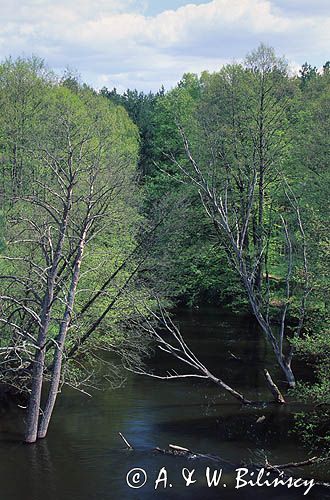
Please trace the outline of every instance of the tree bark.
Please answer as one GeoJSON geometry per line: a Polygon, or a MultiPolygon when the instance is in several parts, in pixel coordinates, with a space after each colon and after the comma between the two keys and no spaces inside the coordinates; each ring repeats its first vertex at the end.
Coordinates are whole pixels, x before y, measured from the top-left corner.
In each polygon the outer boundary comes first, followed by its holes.
{"type": "Polygon", "coordinates": [[[285,404],[286,402],[283,396],[280,391],[276,385],[273,381],[267,369],[264,369],[264,373],[266,380],[268,386],[273,395],[276,402],[280,404],[285,404]]]}
{"type": "Polygon", "coordinates": [[[50,322],[50,316],[51,308],[54,296],[54,291],[58,269],[59,262],[62,255],[62,251],[67,228],[69,211],[71,206],[72,190],[72,185],[70,184],[67,195],[66,204],[64,208],[59,237],[51,269],[48,278],[47,292],[44,299],[41,320],[41,324],[37,341],[37,349],[34,360],[33,367],[31,391],[28,405],[25,438],[25,443],[34,443],[37,439],[38,426],[39,418],[45,358],[45,345],[50,322]]]}
{"type": "Polygon", "coordinates": [[[42,417],[38,432],[38,438],[43,438],[47,435],[48,428],[55,404],[60,383],[62,367],[64,345],[72,313],[79,278],[80,270],[87,233],[87,226],[86,224],[79,244],[78,251],[75,262],[73,272],[67,303],[56,344],[51,380],[46,406],[42,417]]]}

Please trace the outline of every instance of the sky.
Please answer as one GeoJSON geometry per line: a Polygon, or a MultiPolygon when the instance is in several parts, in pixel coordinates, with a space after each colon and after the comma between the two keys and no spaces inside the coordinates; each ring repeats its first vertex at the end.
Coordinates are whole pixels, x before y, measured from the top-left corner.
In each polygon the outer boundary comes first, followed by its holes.
{"type": "Polygon", "coordinates": [[[143,91],[158,90],[162,84],[167,90],[176,84],[185,72],[199,73],[204,70],[216,71],[224,64],[241,60],[261,42],[274,47],[279,56],[286,56],[294,72],[306,61],[320,68],[330,57],[330,0],[188,0],[0,0],[0,58],[36,55],[44,59],[50,68],[61,74],[67,67],[81,75],[81,80],[97,88],[105,86],[123,91],[127,88],[136,88],[143,91]]]}

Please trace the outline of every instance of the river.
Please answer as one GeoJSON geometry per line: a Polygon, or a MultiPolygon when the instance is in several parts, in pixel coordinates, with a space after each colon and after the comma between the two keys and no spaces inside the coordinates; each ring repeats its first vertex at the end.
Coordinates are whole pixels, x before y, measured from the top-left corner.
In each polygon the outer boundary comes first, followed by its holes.
{"type": "MultiPolygon", "coordinates": [[[[66,388],[59,399],[47,439],[30,446],[21,443],[23,409],[2,406],[0,416],[0,460],[1,500],[102,500],[167,499],[204,500],[216,498],[268,499],[328,498],[328,492],[315,487],[303,498],[304,488],[268,487],[235,489],[235,468],[243,461],[257,463],[265,454],[271,463],[283,463],[307,459],[308,454],[297,437],[289,432],[293,425],[293,414],[301,408],[294,402],[282,407],[273,404],[243,407],[215,385],[192,379],[167,382],[129,374],[124,386],[114,391],[105,385],[102,391],[93,391],[92,398],[66,388]],[[157,446],[164,448],[170,443],[179,445],[201,453],[214,454],[225,460],[218,463],[198,459],[192,460],[167,456],[151,451],[157,446]],[[147,480],[145,486],[139,489],[130,488],[126,483],[126,475],[133,467],[146,470],[147,480]],[[205,471],[208,466],[212,469],[222,469],[221,487],[208,489],[205,479],[205,471]],[[197,482],[187,487],[182,476],[182,468],[195,470],[193,477],[197,482]],[[128,451],[119,437],[118,432],[123,433],[134,447],[134,451],[128,451]],[[166,470],[167,482],[159,472],[163,466],[166,470]],[[155,491],[156,477],[163,479],[155,491]],[[258,417],[266,417],[258,424],[258,417]]],[[[254,324],[245,318],[228,314],[213,308],[204,307],[198,310],[181,310],[176,313],[176,319],[191,347],[211,370],[253,400],[270,401],[261,370],[266,366],[278,381],[281,377],[254,324]],[[227,351],[242,359],[236,361],[227,351]]],[[[329,480],[325,471],[310,468],[295,470],[296,477],[305,476],[329,480]]],[[[158,357],[152,361],[159,373],[165,373],[168,363],[166,357],[158,357]]],[[[297,373],[303,369],[297,364],[297,373]]]]}

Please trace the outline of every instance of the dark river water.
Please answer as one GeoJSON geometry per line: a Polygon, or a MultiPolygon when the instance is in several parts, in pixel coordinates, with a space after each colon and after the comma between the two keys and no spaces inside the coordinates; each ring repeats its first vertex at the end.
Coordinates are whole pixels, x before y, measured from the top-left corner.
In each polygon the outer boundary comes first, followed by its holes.
{"type": "MultiPolygon", "coordinates": [[[[242,462],[260,463],[266,454],[271,463],[276,464],[308,459],[308,452],[296,437],[287,431],[293,427],[293,414],[301,409],[294,401],[283,407],[270,404],[244,408],[214,385],[192,379],[168,382],[130,374],[125,385],[115,391],[105,386],[103,391],[94,391],[92,398],[65,388],[59,399],[47,439],[30,446],[20,443],[24,410],[2,407],[0,411],[0,500],[60,500],[201,499],[322,499],[330,498],[327,490],[315,487],[304,497],[305,488],[269,487],[247,487],[235,489],[236,470],[242,462]],[[157,446],[163,448],[172,443],[202,453],[215,455],[223,460],[216,462],[205,459],[187,459],[162,455],[152,450],[157,446]],[[146,484],[141,488],[131,489],[126,482],[127,473],[134,468],[144,469],[147,476],[146,484]],[[205,476],[207,468],[223,470],[219,487],[207,487],[205,476]],[[182,476],[182,469],[195,470],[193,477],[196,482],[187,487],[182,476]],[[123,433],[134,447],[134,451],[128,451],[119,437],[118,432],[123,433]],[[155,491],[156,477],[163,479],[155,491]],[[164,466],[166,470],[159,477],[159,472],[164,466]],[[265,417],[261,423],[257,423],[258,417],[265,417]]],[[[251,400],[270,401],[262,373],[262,368],[267,367],[278,381],[282,379],[254,325],[246,319],[229,315],[211,308],[203,308],[196,311],[179,311],[176,316],[185,337],[193,349],[214,373],[222,377],[251,400]],[[236,361],[227,351],[242,359],[236,361]]],[[[328,472],[310,467],[287,472],[299,477],[330,480],[328,472]]],[[[154,360],[159,372],[166,372],[167,359],[154,360]]],[[[132,472],[130,478],[138,479],[132,472]]],[[[249,473],[255,471],[251,465],[249,473]]]]}

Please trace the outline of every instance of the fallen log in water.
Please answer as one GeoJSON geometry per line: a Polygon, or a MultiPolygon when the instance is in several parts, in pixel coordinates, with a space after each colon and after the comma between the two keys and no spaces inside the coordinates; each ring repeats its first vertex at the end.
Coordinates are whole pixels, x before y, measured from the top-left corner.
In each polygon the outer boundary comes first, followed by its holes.
{"type": "Polygon", "coordinates": [[[217,462],[225,463],[229,465],[234,466],[235,465],[217,456],[210,454],[204,454],[196,452],[180,446],[176,445],[169,444],[167,448],[164,449],[157,447],[153,450],[166,455],[178,456],[185,457],[189,459],[194,459],[196,458],[205,459],[217,462]]]}
{"type": "MultiPolygon", "coordinates": [[[[298,462],[292,462],[284,464],[277,465],[273,465],[269,463],[267,458],[265,458],[265,464],[262,466],[269,471],[273,471],[274,472],[279,473],[283,470],[291,468],[297,468],[312,465],[319,464],[330,459],[324,459],[316,457],[312,457],[312,458],[304,461],[298,462]]],[[[314,485],[323,487],[330,488],[330,483],[319,481],[314,481],[314,485]]],[[[286,478],[288,477],[285,473],[282,477],[286,478]]]]}
{"type": "Polygon", "coordinates": [[[280,468],[281,470],[291,468],[306,466],[315,464],[321,461],[318,457],[311,457],[313,458],[304,461],[298,462],[292,462],[284,464],[278,465],[273,465],[268,462],[267,458],[265,459],[265,463],[264,467],[270,470],[274,469],[278,469],[280,468]]]}
{"type": "MultiPolygon", "coordinates": [[[[166,455],[177,457],[184,457],[188,459],[204,459],[229,465],[235,469],[247,464],[234,464],[216,455],[200,453],[178,445],[169,444],[166,448],[155,447],[152,451],[166,455]]],[[[265,464],[249,463],[249,466],[258,470],[263,468],[271,472],[281,473],[284,469],[296,468],[319,464],[329,460],[328,458],[321,458],[314,456],[313,458],[298,462],[288,462],[290,463],[272,465],[265,456],[265,464]]],[[[314,485],[330,488],[330,483],[318,481],[314,481],[314,485]]],[[[130,450],[134,449],[124,436],[122,433],[118,433],[130,450]]],[[[289,477],[289,476],[282,473],[282,478],[289,477]]]]}

